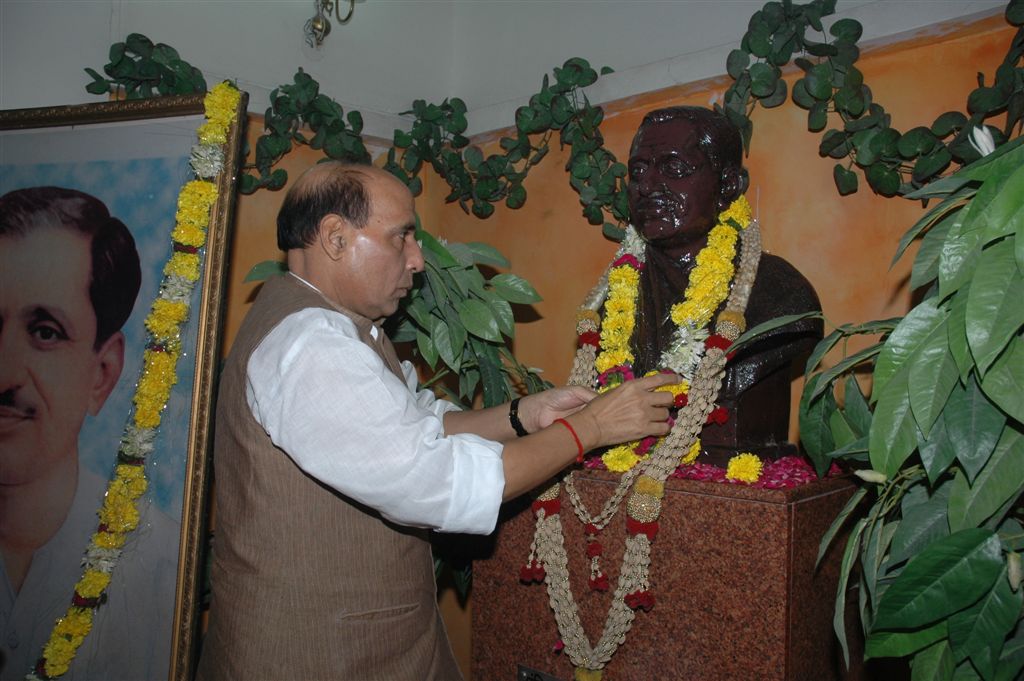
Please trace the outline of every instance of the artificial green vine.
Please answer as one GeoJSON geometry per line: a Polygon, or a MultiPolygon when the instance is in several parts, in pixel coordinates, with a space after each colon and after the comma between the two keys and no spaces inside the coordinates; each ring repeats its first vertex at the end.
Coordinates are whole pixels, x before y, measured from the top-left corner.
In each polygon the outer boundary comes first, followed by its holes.
{"type": "MultiPolygon", "coordinates": [[[[833,22],[826,36],[821,18],[835,13],[836,0],[814,0],[810,3],[770,2],[753,15],[739,48],[729,53],[726,70],[735,81],[725,94],[723,106],[718,106],[741,131],[748,150],[752,131],[751,114],[757,103],[769,109],[787,100],[787,86],[780,69],[792,60],[804,73],[790,93],[794,104],[808,111],[808,131],[824,131],[818,153],[842,161],[834,166],[833,179],[841,196],[858,190],[858,176],[851,168],[860,167],[873,191],[884,196],[906,195],[940,176],[953,163],[964,165],[981,157],[969,142],[972,129],[985,127],[998,147],[1020,130],[1024,113],[1024,28],[1019,29],[990,86],[979,73],[979,86],[967,98],[968,115],[954,111],[943,113],[929,127],[920,126],[903,133],[892,127],[890,115],[876,102],[855,63],[861,54],[857,45],[863,26],[850,17],[833,22]],[[1002,129],[984,123],[991,117],[1005,113],[1006,119],[1002,129]],[[828,129],[829,114],[836,114],[843,125],[828,129]],[[809,29],[822,33],[823,40],[818,43],[807,36],[809,29]]],[[[1004,13],[1010,25],[1024,25],[1024,1],[1012,0],[1004,13]]]]}
{"type": "Polygon", "coordinates": [[[161,43],[155,44],[144,35],[133,33],[128,36],[125,42],[114,43],[109,50],[109,63],[103,67],[107,79],[91,68],[84,69],[94,80],[85,86],[89,93],[101,95],[110,93],[130,99],[148,98],[158,95],[168,95],[202,93],[207,92],[207,85],[200,71],[181,59],[176,49],[161,43]]]}

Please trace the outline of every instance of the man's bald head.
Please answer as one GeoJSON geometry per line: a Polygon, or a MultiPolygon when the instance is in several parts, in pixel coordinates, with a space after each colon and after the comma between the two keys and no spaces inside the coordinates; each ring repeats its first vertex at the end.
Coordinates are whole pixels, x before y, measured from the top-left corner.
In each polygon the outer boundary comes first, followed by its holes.
{"type": "Polygon", "coordinates": [[[278,247],[284,251],[306,248],[315,242],[321,218],[329,214],[336,214],[360,229],[367,225],[371,212],[371,201],[369,187],[373,182],[388,182],[401,183],[390,174],[373,166],[348,164],[332,161],[315,165],[303,173],[287,193],[277,218],[277,231],[278,247]]]}

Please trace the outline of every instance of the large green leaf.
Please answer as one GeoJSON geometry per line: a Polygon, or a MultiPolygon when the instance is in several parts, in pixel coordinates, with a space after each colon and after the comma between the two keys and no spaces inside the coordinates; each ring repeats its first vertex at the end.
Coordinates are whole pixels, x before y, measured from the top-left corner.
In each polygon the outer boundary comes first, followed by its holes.
{"type": "Polygon", "coordinates": [[[483,302],[473,299],[468,299],[461,302],[458,308],[459,317],[468,332],[473,335],[483,339],[498,342],[502,340],[497,320],[488,306],[483,302]]]}
{"type": "Polygon", "coordinates": [[[1024,487],[1024,437],[1015,428],[1008,424],[986,464],[970,485],[965,476],[958,474],[952,482],[953,489],[949,503],[949,523],[952,531],[979,526],[997,511],[1006,501],[1019,495],[1024,487]]]}
{"type": "MultiPolygon", "coordinates": [[[[805,366],[805,378],[809,378],[810,374],[816,369],[824,357],[840,340],[853,335],[868,335],[885,334],[891,332],[902,319],[902,317],[897,317],[881,320],[875,320],[861,324],[846,324],[842,325],[830,333],[817,344],[809,357],[805,366]]],[[[750,341],[749,331],[737,340],[750,341]]],[[[812,315],[821,313],[808,313],[812,315]]]]}
{"type": "Polygon", "coordinates": [[[941,325],[946,315],[945,310],[939,308],[935,299],[931,298],[920,303],[908,313],[892,332],[879,355],[873,376],[873,401],[877,399],[890,380],[905,364],[927,339],[935,327],[941,325]]]}
{"type": "Polygon", "coordinates": [[[485,281],[482,275],[478,269],[472,266],[457,268],[448,268],[446,271],[450,273],[458,288],[468,297],[472,295],[482,297],[485,290],[485,281]]]}
{"type": "Polygon", "coordinates": [[[996,148],[994,152],[983,157],[960,170],[956,175],[970,180],[985,181],[992,177],[1005,177],[1019,168],[1024,161],[1024,137],[1018,137],[996,148]]]}
{"type": "Polygon", "coordinates": [[[484,291],[484,299],[490,307],[498,323],[499,329],[505,336],[512,337],[514,334],[514,315],[510,304],[496,293],[492,291],[484,291]]]}
{"type": "Polygon", "coordinates": [[[736,339],[730,348],[730,352],[737,352],[751,342],[755,340],[761,335],[773,330],[780,328],[804,319],[823,318],[821,311],[812,311],[798,314],[777,317],[757,325],[748,330],[736,339]]]}
{"type": "Polygon", "coordinates": [[[918,426],[923,434],[927,437],[934,422],[940,416],[942,408],[958,379],[957,367],[949,351],[946,325],[945,320],[933,327],[909,361],[909,372],[908,385],[911,407],[918,426]]]}
{"type": "Polygon", "coordinates": [[[890,558],[891,564],[897,564],[916,555],[932,542],[949,536],[947,508],[951,487],[949,483],[939,486],[925,502],[912,506],[903,505],[903,518],[891,542],[890,558]]]}
{"type": "Polygon", "coordinates": [[[499,267],[509,267],[510,263],[497,249],[485,243],[479,242],[469,242],[464,245],[469,248],[473,255],[474,262],[478,264],[484,264],[499,267]]]}
{"type": "Polygon", "coordinates": [[[997,193],[977,218],[982,223],[983,239],[986,243],[998,238],[1016,233],[1024,224],[1024,166],[1020,166],[1002,185],[997,193]]]}
{"type": "Polygon", "coordinates": [[[917,654],[911,662],[911,681],[948,681],[952,678],[954,670],[954,664],[951,650],[947,640],[940,640],[917,654]]]}
{"type": "Polygon", "coordinates": [[[972,481],[988,460],[999,439],[1006,416],[990,403],[980,389],[973,375],[965,388],[955,387],[951,394],[943,414],[947,433],[968,477],[968,481],[972,481]]]}
{"type": "Polygon", "coordinates": [[[970,284],[966,314],[966,327],[969,344],[982,376],[1009,341],[1020,329],[1024,321],[1024,279],[1015,262],[1013,239],[1006,239],[991,245],[982,251],[980,264],[970,284]]]}
{"type": "Polygon", "coordinates": [[[1019,422],[1024,422],[1024,337],[1018,335],[995,361],[982,381],[981,388],[988,398],[1004,411],[1019,422]]]}
{"type": "Polygon", "coordinates": [[[947,621],[941,621],[927,627],[904,632],[896,632],[886,631],[872,632],[868,637],[865,647],[865,658],[900,657],[910,655],[947,637],[947,621]]]}
{"type": "Polygon", "coordinates": [[[849,668],[849,649],[845,627],[846,591],[850,572],[859,553],[860,539],[866,523],[866,518],[861,518],[855,525],[847,542],[841,563],[836,595],[833,622],[833,629],[840,642],[845,666],[849,668]]]}
{"type": "MultiPolygon", "coordinates": [[[[862,543],[860,566],[862,571],[862,582],[869,594],[872,611],[877,605],[877,601],[880,591],[879,576],[884,576],[888,550],[893,536],[899,525],[899,521],[887,522],[882,518],[876,518],[862,543]]],[[[881,511],[881,506],[876,508],[881,511]]]]}
{"type": "Polygon", "coordinates": [[[1004,568],[990,591],[975,604],[965,610],[953,614],[949,620],[949,638],[956,662],[969,657],[983,678],[992,678],[1003,647],[1004,640],[1019,617],[1024,599],[1024,592],[1011,590],[1004,568]]]}
{"type": "Polygon", "coordinates": [[[942,248],[954,219],[953,215],[947,215],[930,229],[921,240],[920,246],[913,262],[910,284],[912,289],[917,289],[930,283],[938,277],[938,269],[942,248]]]}
{"type": "MultiPolygon", "coordinates": [[[[895,265],[906,249],[919,235],[923,230],[931,228],[941,221],[952,220],[956,210],[962,207],[964,199],[976,191],[975,187],[961,186],[949,193],[947,198],[927,211],[901,238],[891,264],[895,265]]],[[[941,182],[941,180],[927,186],[933,187],[941,182]]],[[[948,180],[953,178],[944,178],[948,180]]]]}
{"type": "Polygon", "coordinates": [[[993,532],[978,528],[971,528],[934,542],[912,559],[881,597],[872,631],[913,629],[928,625],[972,604],[990,589],[1001,571],[1003,563],[999,539],[993,532]]]}
{"type": "Polygon", "coordinates": [[[416,238],[421,244],[425,256],[433,258],[438,267],[446,267],[457,266],[458,262],[440,242],[428,232],[419,228],[416,233],[416,238]]]}
{"type": "Polygon", "coordinates": [[[875,408],[869,439],[869,450],[872,469],[893,477],[917,445],[918,430],[910,406],[910,398],[907,387],[908,370],[904,368],[894,374],[881,393],[875,408]]]}
{"type": "Polygon", "coordinates": [[[833,412],[837,409],[837,404],[831,389],[816,397],[812,397],[813,390],[821,377],[819,375],[812,378],[802,395],[799,408],[799,425],[802,443],[807,454],[811,459],[819,476],[822,476],[831,464],[831,459],[826,455],[835,448],[829,421],[833,412]]]}
{"type": "Polygon", "coordinates": [[[502,363],[496,346],[472,337],[470,341],[473,351],[476,355],[483,388],[483,402],[485,407],[497,406],[508,400],[508,392],[502,369],[502,363]]]}
{"type": "Polygon", "coordinates": [[[966,324],[967,292],[959,291],[950,298],[946,305],[949,310],[949,315],[947,319],[947,332],[950,352],[957,366],[961,381],[965,383],[974,367],[974,360],[969,348],[966,332],[966,324]]]}
{"type": "Polygon", "coordinates": [[[833,521],[831,525],[822,538],[819,544],[819,548],[816,563],[816,568],[837,534],[842,528],[847,520],[867,494],[867,487],[861,485],[849,499],[843,508],[833,521]]]}
{"type": "Polygon", "coordinates": [[[956,459],[957,452],[949,438],[944,419],[939,419],[934,423],[927,439],[923,440],[919,439],[918,446],[918,451],[930,481],[934,483],[944,474],[947,469],[956,459]]]}
{"type": "Polygon", "coordinates": [[[1024,627],[1018,624],[1013,636],[1010,640],[1005,643],[995,674],[994,681],[1010,681],[1019,680],[1019,674],[1024,665],[1024,627]]]}
{"type": "Polygon", "coordinates": [[[499,274],[492,278],[490,282],[496,292],[510,302],[515,303],[526,304],[538,302],[541,298],[533,287],[524,279],[512,274],[499,274]]]}
{"type": "MultiPolygon", "coordinates": [[[[1003,188],[1007,186],[1016,169],[1012,171],[1008,167],[1002,172],[992,173],[985,178],[971,202],[971,208],[969,216],[964,220],[962,232],[977,232],[981,235],[985,234],[990,226],[991,220],[988,216],[988,212],[993,203],[1002,193],[1003,188]]],[[[996,214],[1001,216],[1005,220],[1006,198],[1002,198],[996,206],[996,214]]]]}
{"type": "Polygon", "coordinates": [[[1003,520],[999,525],[997,529],[1000,539],[1004,546],[1004,550],[1020,552],[1024,550],[1024,525],[1018,520],[1009,516],[1003,520]]]}
{"type": "Polygon", "coordinates": [[[416,336],[417,347],[422,357],[429,365],[433,369],[436,365],[438,357],[438,350],[427,334],[417,329],[416,336]]]}
{"type": "Polygon", "coordinates": [[[444,363],[454,371],[459,371],[461,364],[461,347],[454,348],[451,340],[451,336],[448,325],[446,322],[431,315],[432,326],[430,339],[435,347],[437,352],[444,363]]]}
{"type": "Polygon", "coordinates": [[[829,424],[832,435],[834,446],[838,448],[842,448],[846,447],[858,439],[852,428],[846,419],[842,410],[836,409],[829,417],[829,424]]]}
{"type": "MultiPolygon", "coordinates": [[[[964,233],[958,231],[955,221],[949,235],[944,243],[939,263],[939,289],[941,298],[947,298],[969,282],[975,272],[980,252],[980,234],[975,231],[964,233]]],[[[963,214],[967,213],[969,209],[965,208],[958,216],[958,220],[962,219],[963,214]]]]}
{"type": "Polygon", "coordinates": [[[844,415],[858,437],[867,436],[870,430],[872,415],[866,400],[855,377],[851,374],[846,379],[844,385],[844,415]]]}
{"type": "Polygon", "coordinates": [[[883,344],[879,343],[870,346],[846,357],[827,370],[820,374],[821,378],[812,392],[812,398],[816,396],[827,389],[831,388],[833,381],[839,376],[849,371],[853,368],[870,359],[881,352],[883,348],[883,344]]]}
{"type": "Polygon", "coordinates": [[[965,659],[965,661],[956,666],[951,681],[986,681],[979,675],[977,671],[969,661],[965,659]]]}

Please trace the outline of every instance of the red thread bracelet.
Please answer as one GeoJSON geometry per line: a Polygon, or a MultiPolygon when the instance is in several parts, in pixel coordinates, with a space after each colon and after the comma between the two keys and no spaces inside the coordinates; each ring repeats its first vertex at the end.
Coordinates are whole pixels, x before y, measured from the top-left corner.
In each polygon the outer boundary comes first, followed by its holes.
{"type": "Polygon", "coordinates": [[[578,448],[578,453],[576,461],[578,463],[582,463],[584,456],[584,448],[576,432],[566,419],[562,418],[554,420],[554,423],[559,423],[566,427],[572,436],[578,448]]]}

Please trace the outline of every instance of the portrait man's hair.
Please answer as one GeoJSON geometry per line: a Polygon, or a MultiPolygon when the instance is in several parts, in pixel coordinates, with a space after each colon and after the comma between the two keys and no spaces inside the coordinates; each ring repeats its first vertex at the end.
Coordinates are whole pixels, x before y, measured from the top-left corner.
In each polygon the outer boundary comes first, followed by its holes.
{"type": "Polygon", "coordinates": [[[91,271],[89,287],[89,296],[97,322],[97,332],[93,347],[98,348],[124,325],[131,313],[141,284],[141,267],[134,239],[124,223],[112,216],[103,202],[85,192],[59,187],[45,186],[14,190],[0,197],[0,237],[20,237],[40,227],[62,227],[89,236],[91,245],[91,271]]]}

